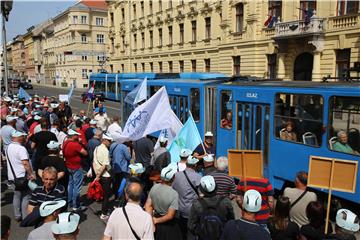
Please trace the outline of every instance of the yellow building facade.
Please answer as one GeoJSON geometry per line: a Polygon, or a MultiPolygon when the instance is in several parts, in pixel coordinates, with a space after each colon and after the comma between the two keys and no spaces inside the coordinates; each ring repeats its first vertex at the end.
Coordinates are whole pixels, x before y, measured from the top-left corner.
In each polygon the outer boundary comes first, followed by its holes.
{"type": "Polygon", "coordinates": [[[360,14],[358,1],[334,0],[309,1],[291,0],[282,1],[248,0],[206,1],[139,1],[108,1],[108,26],[110,66],[110,72],[176,72],[203,71],[220,72],[230,75],[250,75],[269,78],[282,78],[290,80],[321,80],[323,76],[343,76],[345,69],[360,66],[360,14]]]}

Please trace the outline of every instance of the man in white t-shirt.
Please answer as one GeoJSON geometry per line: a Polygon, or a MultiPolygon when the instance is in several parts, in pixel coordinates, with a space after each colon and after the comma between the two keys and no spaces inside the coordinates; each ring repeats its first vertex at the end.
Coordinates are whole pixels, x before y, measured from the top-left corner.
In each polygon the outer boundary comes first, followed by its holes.
{"type": "Polygon", "coordinates": [[[121,135],[122,131],[122,129],[120,125],[119,126],[120,118],[119,116],[115,116],[114,115],[112,124],[110,124],[107,130],[107,131],[111,136],[113,138],[116,140],[121,135]]]}
{"type": "MultiPolygon", "coordinates": [[[[8,159],[7,163],[8,175],[8,179],[14,181],[15,177],[19,178],[27,176],[29,180],[34,180],[35,176],[29,161],[29,156],[26,148],[22,145],[25,141],[25,136],[28,134],[18,131],[14,131],[11,136],[12,136],[12,142],[8,146],[6,153],[8,159]],[[9,160],[11,164],[10,167],[9,160]]],[[[30,196],[29,193],[29,189],[19,191],[15,189],[14,194],[13,200],[14,214],[17,221],[25,218],[27,214],[27,207],[30,196]]]]}
{"type": "Polygon", "coordinates": [[[140,207],[140,202],[143,190],[141,184],[136,182],[132,182],[128,184],[125,190],[125,195],[128,202],[125,207],[115,209],[110,216],[105,230],[103,240],[118,239],[137,239],[131,229],[132,228],[140,240],[141,239],[154,239],[153,223],[151,216],[140,207]],[[123,208],[125,208],[125,211],[128,217],[128,221],[125,216],[123,208]]]}

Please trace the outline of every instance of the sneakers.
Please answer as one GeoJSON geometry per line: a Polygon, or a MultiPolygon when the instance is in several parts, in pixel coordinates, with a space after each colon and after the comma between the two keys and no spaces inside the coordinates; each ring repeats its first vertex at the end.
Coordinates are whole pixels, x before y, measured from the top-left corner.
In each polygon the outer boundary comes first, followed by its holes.
{"type": "Polygon", "coordinates": [[[84,206],[80,206],[79,208],[72,208],[72,210],[70,211],[75,212],[81,212],[86,210],[88,208],[84,206]]]}
{"type": "Polygon", "coordinates": [[[101,214],[100,217],[101,220],[108,220],[109,216],[108,214],[101,214]]]}

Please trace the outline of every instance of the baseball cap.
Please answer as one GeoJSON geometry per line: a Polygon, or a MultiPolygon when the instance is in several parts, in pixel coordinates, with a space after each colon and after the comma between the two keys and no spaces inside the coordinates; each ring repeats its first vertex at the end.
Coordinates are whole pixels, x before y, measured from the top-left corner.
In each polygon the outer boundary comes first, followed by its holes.
{"type": "Polygon", "coordinates": [[[145,170],[145,169],[141,163],[134,163],[136,164],[131,164],[129,165],[130,173],[133,174],[140,174],[144,172],[145,170]]]}
{"type": "Polygon", "coordinates": [[[77,228],[79,223],[80,217],[78,214],[70,212],[66,212],[58,215],[58,217],[56,221],[51,227],[52,232],[55,234],[67,234],[75,232],[77,228]]]}
{"type": "Polygon", "coordinates": [[[19,109],[10,107],[10,112],[17,112],[18,110],[19,109]]]}
{"type": "Polygon", "coordinates": [[[109,133],[105,133],[102,135],[102,139],[104,139],[108,140],[113,141],[113,138],[109,135],[107,134],[109,133]]]}
{"type": "Polygon", "coordinates": [[[180,157],[185,158],[191,155],[192,151],[188,149],[181,149],[180,153],[180,157]]]}
{"type": "Polygon", "coordinates": [[[34,120],[40,120],[41,118],[41,116],[37,115],[35,115],[34,118],[34,120]]]}
{"type": "Polygon", "coordinates": [[[161,136],[159,139],[160,144],[161,143],[164,143],[168,141],[169,140],[165,137],[161,136]]]}
{"type": "Polygon", "coordinates": [[[161,179],[163,179],[165,181],[171,181],[171,180],[174,176],[177,171],[177,169],[172,166],[174,165],[168,165],[168,166],[162,169],[161,172],[161,179]]]}
{"type": "Polygon", "coordinates": [[[17,130],[13,131],[11,135],[12,137],[16,137],[27,136],[27,134],[23,132],[19,131],[15,131],[17,130]]]}
{"type": "Polygon", "coordinates": [[[255,213],[259,211],[261,208],[262,199],[261,194],[257,191],[252,189],[245,192],[243,202],[243,208],[249,212],[255,213]]]}
{"type": "Polygon", "coordinates": [[[214,179],[213,176],[207,175],[203,177],[200,180],[201,191],[202,190],[203,190],[208,193],[210,193],[214,191],[216,187],[216,184],[214,179]]]}
{"type": "Polygon", "coordinates": [[[78,135],[82,135],[72,129],[69,129],[67,132],[67,133],[69,136],[78,135]]]}
{"type": "Polygon", "coordinates": [[[35,108],[41,108],[41,105],[37,104],[36,103],[35,108]]]}
{"type": "Polygon", "coordinates": [[[53,141],[50,141],[47,145],[46,144],[47,148],[52,149],[58,149],[59,148],[61,144],[58,142],[51,140],[53,141]]]}
{"type": "Polygon", "coordinates": [[[13,121],[14,120],[18,119],[18,117],[10,115],[9,115],[7,116],[6,117],[6,121],[9,122],[13,121]]]}
{"type": "Polygon", "coordinates": [[[210,155],[207,155],[204,157],[203,158],[204,161],[207,162],[214,162],[214,159],[213,154],[208,154],[210,155]]]}
{"type": "Polygon", "coordinates": [[[213,133],[209,131],[207,131],[204,136],[207,137],[213,137],[213,133]]]}
{"type": "Polygon", "coordinates": [[[196,158],[190,155],[187,159],[187,164],[192,165],[194,165],[199,162],[199,159],[196,158]]]}
{"type": "Polygon", "coordinates": [[[43,202],[40,206],[40,215],[41,217],[45,217],[50,215],[57,210],[65,206],[66,205],[66,201],[64,200],[59,200],[57,201],[47,201],[43,202]]]}
{"type": "Polygon", "coordinates": [[[360,229],[359,220],[357,217],[357,215],[347,209],[341,209],[337,211],[336,220],[336,224],[340,227],[344,229],[349,231],[356,232],[360,229]]]}

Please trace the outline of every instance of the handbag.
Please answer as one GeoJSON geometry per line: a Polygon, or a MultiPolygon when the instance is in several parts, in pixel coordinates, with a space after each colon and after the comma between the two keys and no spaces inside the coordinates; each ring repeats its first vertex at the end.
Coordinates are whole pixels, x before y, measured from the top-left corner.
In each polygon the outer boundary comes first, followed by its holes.
{"type": "Polygon", "coordinates": [[[8,147],[6,151],[6,156],[11,169],[12,173],[14,177],[14,183],[16,192],[17,191],[23,191],[28,189],[28,180],[26,176],[18,178],[16,175],[10,160],[8,154],[8,147]]]}

